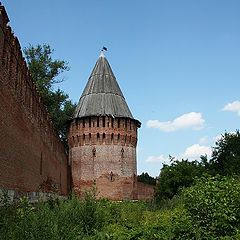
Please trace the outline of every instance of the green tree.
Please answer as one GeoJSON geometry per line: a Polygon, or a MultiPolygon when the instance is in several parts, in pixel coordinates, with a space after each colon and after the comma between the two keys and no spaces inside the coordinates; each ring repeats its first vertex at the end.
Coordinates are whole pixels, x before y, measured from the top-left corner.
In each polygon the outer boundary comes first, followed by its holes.
{"type": "MultiPolygon", "coordinates": [[[[192,228],[198,228],[198,233],[202,237],[198,239],[222,239],[222,237],[232,236],[239,233],[240,223],[240,182],[238,178],[228,177],[224,176],[217,175],[213,177],[209,176],[207,177],[205,176],[198,179],[196,181],[192,186],[184,190],[183,195],[183,203],[186,208],[192,219],[192,228]]],[[[230,238],[233,239],[240,239],[238,238],[230,238]]],[[[223,238],[226,239],[231,239],[229,238],[223,238]]]]}
{"type": "Polygon", "coordinates": [[[137,176],[137,180],[140,182],[141,182],[152,185],[156,185],[156,179],[150,176],[147,172],[145,173],[143,172],[142,174],[137,176]]]}
{"type": "Polygon", "coordinates": [[[52,57],[54,50],[47,44],[43,44],[45,45],[30,46],[24,49],[25,58],[32,77],[36,84],[39,93],[44,103],[47,108],[51,118],[54,126],[64,144],[67,149],[67,127],[66,123],[72,116],[74,112],[76,105],[70,100],[68,95],[61,90],[60,89],[54,90],[54,84],[59,83],[63,81],[62,73],[69,70],[69,68],[66,61],[60,60],[53,60],[52,57]]]}
{"type": "Polygon", "coordinates": [[[213,148],[213,152],[212,157],[210,160],[210,170],[213,174],[230,175],[240,175],[240,133],[237,129],[235,133],[224,133],[221,137],[216,143],[216,147],[213,148]]]}
{"type": "Polygon", "coordinates": [[[170,156],[171,163],[170,165],[164,164],[159,176],[156,187],[156,198],[157,202],[161,202],[163,200],[172,199],[178,192],[181,188],[188,187],[193,183],[195,177],[200,177],[205,171],[204,165],[202,162],[194,161],[190,161],[182,159],[181,161],[177,160],[170,156]]]}

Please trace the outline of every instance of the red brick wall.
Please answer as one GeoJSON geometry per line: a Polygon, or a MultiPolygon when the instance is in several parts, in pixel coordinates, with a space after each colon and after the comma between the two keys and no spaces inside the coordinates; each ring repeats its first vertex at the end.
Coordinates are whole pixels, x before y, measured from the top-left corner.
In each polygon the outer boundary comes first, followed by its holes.
{"type": "Polygon", "coordinates": [[[137,188],[138,200],[152,200],[154,196],[154,194],[155,186],[147,184],[141,182],[137,182],[137,188]]]}
{"type": "Polygon", "coordinates": [[[21,48],[17,38],[13,34],[10,27],[7,26],[8,20],[4,7],[0,5],[0,189],[11,189],[22,192],[34,192],[39,190],[39,188],[49,191],[50,185],[59,189],[61,194],[66,195],[68,190],[67,177],[67,158],[62,144],[53,127],[50,119],[43,104],[42,103],[35,86],[31,78],[25,62],[22,56],[21,48]]]}
{"type": "Polygon", "coordinates": [[[80,193],[86,189],[90,189],[94,185],[96,188],[98,198],[102,197],[114,200],[131,199],[137,199],[136,192],[136,154],[137,132],[137,122],[133,120],[122,118],[114,118],[105,116],[107,117],[95,117],[80,119],[75,119],[71,124],[68,137],[70,148],[70,154],[69,158],[71,163],[72,169],[73,188],[76,192],[80,193]]]}

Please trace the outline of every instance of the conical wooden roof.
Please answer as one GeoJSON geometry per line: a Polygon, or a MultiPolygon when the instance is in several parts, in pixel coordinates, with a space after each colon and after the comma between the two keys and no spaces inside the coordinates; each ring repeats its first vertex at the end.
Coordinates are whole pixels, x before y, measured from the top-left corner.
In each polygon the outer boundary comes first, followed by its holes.
{"type": "Polygon", "coordinates": [[[109,64],[106,58],[102,52],[96,63],[94,68],[89,78],[86,86],[81,96],[74,115],[74,118],[79,118],[91,116],[101,116],[124,117],[134,119],[131,113],[120,88],[109,64]]]}

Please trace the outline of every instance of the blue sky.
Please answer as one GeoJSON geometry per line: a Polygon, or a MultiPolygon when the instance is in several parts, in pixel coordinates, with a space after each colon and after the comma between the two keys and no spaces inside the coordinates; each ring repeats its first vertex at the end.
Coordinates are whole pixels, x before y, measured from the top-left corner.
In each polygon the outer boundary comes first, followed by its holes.
{"type": "Polygon", "coordinates": [[[60,87],[65,90],[73,101],[77,102],[88,79],[90,73],[100,53],[102,46],[108,47],[109,51],[105,54],[113,70],[134,117],[142,122],[142,126],[139,131],[138,152],[138,173],[147,172],[153,176],[158,176],[163,162],[168,162],[168,154],[180,158],[198,159],[201,154],[211,154],[211,148],[214,144],[217,137],[226,131],[231,132],[239,129],[240,107],[240,0],[144,0],[123,0],[119,1],[103,0],[91,0],[87,1],[79,0],[64,1],[60,0],[42,1],[23,0],[19,1],[9,0],[2,0],[10,19],[10,24],[23,47],[39,44],[48,43],[55,50],[54,57],[69,61],[70,71],[64,74],[65,80],[60,87]]]}

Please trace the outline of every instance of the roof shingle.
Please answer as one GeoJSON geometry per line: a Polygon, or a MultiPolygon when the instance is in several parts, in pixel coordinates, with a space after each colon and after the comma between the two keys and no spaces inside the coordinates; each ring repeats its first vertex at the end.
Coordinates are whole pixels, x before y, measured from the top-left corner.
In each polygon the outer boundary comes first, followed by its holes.
{"type": "Polygon", "coordinates": [[[101,116],[124,117],[134,119],[127,104],[119,86],[108,62],[104,55],[103,56],[103,52],[98,59],[92,72],[89,78],[86,86],[81,96],[74,115],[74,118],[78,118],[92,116],[101,116]]]}

